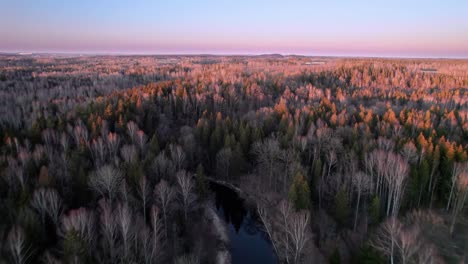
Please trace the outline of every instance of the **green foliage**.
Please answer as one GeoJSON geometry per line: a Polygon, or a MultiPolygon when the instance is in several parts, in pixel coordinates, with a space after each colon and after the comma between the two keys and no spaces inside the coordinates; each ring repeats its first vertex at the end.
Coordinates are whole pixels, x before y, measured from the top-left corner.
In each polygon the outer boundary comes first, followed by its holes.
{"type": "Polygon", "coordinates": [[[353,255],[352,263],[357,264],[385,264],[386,262],[384,256],[383,256],[377,251],[371,247],[367,245],[363,247],[359,250],[359,251],[354,257],[353,255]]]}
{"type": "Polygon", "coordinates": [[[299,210],[306,209],[310,208],[310,190],[307,182],[302,173],[298,172],[297,172],[290,188],[289,195],[289,200],[293,203],[296,210],[299,210]]]}
{"type": "MultiPolygon", "coordinates": [[[[320,158],[316,160],[316,161],[313,168],[312,186],[318,186],[318,184],[320,180],[322,172],[322,162],[320,158]]],[[[314,197],[317,197],[318,195],[317,189],[315,188],[313,189],[314,193],[314,197]]]]}
{"type": "Polygon", "coordinates": [[[341,225],[345,225],[347,221],[350,212],[350,208],[348,195],[345,186],[342,186],[335,196],[334,213],[335,218],[341,225]]]}
{"type": "Polygon", "coordinates": [[[209,191],[209,183],[207,178],[204,172],[204,169],[202,164],[200,164],[197,166],[196,175],[196,185],[197,191],[200,197],[206,197],[209,191]]]}
{"type": "Polygon", "coordinates": [[[332,254],[329,258],[329,263],[332,264],[339,264],[341,263],[341,259],[340,254],[338,248],[335,248],[332,254]]]}
{"type": "Polygon", "coordinates": [[[375,224],[379,223],[380,221],[380,200],[378,196],[374,196],[371,201],[369,212],[371,219],[372,223],[375,224]]]}
{"type": "Polygon", "coordinates": [[[149,150],[155,155],[157,155],[160,151],[160,147],[158,139],[157,133],[155,132],[152,137],[150,143],[149,150]]]}

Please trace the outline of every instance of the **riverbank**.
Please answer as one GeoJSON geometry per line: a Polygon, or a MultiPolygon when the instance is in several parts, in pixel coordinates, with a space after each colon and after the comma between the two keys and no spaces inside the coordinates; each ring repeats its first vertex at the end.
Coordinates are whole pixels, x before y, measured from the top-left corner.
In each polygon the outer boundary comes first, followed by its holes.
{"type": "Polygon", "coordinates": [[[231,256],[229,250],[229,237],[226,225],[222,219],[218,215],[213,207],[209,205],[205,205],[203,211],[204,209],[204,214],[207,221],[211,222],[211,226],[213,227],[213,231],[218,242],[217,245],[218,248],[216,253],[215,262],[217,264],[231,264],[231,256]]]}

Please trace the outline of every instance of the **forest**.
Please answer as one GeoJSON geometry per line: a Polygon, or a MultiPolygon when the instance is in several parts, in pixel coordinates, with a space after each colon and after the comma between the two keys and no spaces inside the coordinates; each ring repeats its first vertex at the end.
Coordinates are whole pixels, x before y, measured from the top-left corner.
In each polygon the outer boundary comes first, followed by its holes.
{"type": "Polygon", "coordinates": [[[16,55],[0,54],[0,254],[0,263],[175,263],[179,264],[232,263],[225,219],[218,213],[213,184],[233,190],[248,204],[262,237],[269,245],[275,263],[297,264],[302,263],[466,263],[468,259],[468,60],[313,57],[272,55],[250,56],[88,56],[16,55]]]}

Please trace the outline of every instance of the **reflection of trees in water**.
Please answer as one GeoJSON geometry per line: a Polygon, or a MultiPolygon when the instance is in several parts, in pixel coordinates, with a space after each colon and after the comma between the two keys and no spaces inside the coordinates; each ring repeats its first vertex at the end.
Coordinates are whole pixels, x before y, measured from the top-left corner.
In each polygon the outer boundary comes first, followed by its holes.
{"type": "Polygon", "coordinates": [[[253,217],[251,213],[248,213],[247,217],[245,218],[246,220],[244,226],[245,232],[252,236],[256,235],[259,231],[257,222],[255,218],[253,217]]]}
{"type": "Polygon", "coordinates": [[[225,220],[228,224],[231,223],[234,227],[237,234],[240,228],[247,213],[246,209],[245,209],[243,204],[243,200],[239,198],[237,194],[233,191],[223,186],[212,184],[212,188],[216,194],[215,199],[216,208],[219,213],[221,209],[225,220]]]}

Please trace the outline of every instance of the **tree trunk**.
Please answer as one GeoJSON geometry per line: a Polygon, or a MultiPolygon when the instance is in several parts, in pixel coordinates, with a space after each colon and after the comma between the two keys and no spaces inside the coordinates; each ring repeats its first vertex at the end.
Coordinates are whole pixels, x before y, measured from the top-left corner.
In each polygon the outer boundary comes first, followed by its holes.
{"type": "Polygon", "coordinates": [[[359,189],[358,194],[358,196],[356,208],[355,215],[354,226],[353,230],[356,231],[357,222],[359,209],[360,201],[361,192],[359,189]]]}

